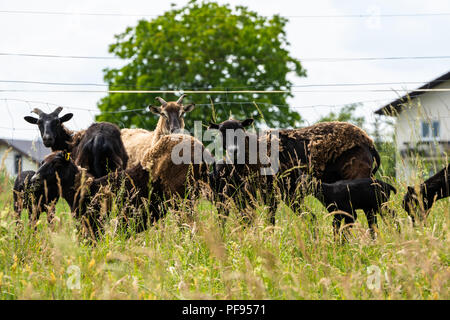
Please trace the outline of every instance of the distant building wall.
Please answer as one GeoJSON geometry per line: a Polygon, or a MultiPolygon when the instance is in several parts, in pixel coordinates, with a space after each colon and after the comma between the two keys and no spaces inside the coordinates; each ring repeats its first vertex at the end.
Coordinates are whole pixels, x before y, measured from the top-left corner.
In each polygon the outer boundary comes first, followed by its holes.
{"type": "Polygon", "coordinates": [[[36,170],[38,166],[36,162],[32,161],[29,157],[26,156],[14,149],[8,147],[4,145],[0,145],[0,159],[3,163],[2,164],[4,168],[10,176],[16,176],[21,165],[21,171],[32,170],[36,170]]]}
{"type": "MultiPolygon", "coordinates": [[[[437,167],[443,163],[446,154],[450,155],[449,151],[450,133],[450,92],[429,92],[412,99],[411,105],[402,110],[396,118],[395,132],[396,136],[396,146],[401,155],[397,162],[396,168],[397,178],[411,182],[416,174],[416,165],[413,158],[408,155],[408,150],[415,148],[419,150],[424,160],[429,162],[431,167],[437,167]]],[[[450,88],[450,80],[435,87],[436,89],[443,88],[450,88]]],[[[430,170],[429,175],[435,170],[430,170]]]]}

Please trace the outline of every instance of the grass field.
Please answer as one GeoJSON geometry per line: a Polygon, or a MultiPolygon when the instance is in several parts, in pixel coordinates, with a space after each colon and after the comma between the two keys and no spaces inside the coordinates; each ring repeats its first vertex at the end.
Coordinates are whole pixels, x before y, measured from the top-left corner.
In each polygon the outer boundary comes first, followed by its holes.
{"type": "Polygon", "coordinates": [[[67,204],[61,199],[57,205],[57,221],[51,229],[43,215],[35,233],[29,225],[26,211],[22,213],[23,228],[16,227],[12,206],[11,180],[2,179],[0,185],[0,299],[449,299],[450,278],[449,227],[449,198],[437,201],[426,221],[413,227],[400,205],[406,185],[395,184],[400,192],[391,198],[389,207],[396,210],[401,232],[397,231],[392,218],[386,215],[385,220],[379,219],[379,231],[377,240],[371,240],[364,214],[360,213],[356,224],[352,229],[349,242],[342,244],[334,240],[331,224],[332,218],[315,198],[307,197],[300,213],[295,214],[287,207],[281,204],[277,211],[275,227],[267,222],[265,208],[257,208],[255,221],[250,225],[243,224],[236,211],[231,209],[227,222],[222,226],[215,207],[204,199],[196,200],[193,218],[182,212],[171,212],[147,231],[127,237],[124,233],[115,229],[113,221],[107,226],[104,238],[95,246],[77,238],[76,223],[72,218],[67,204]],[[307,212],[314,212],[318,219],[313,222],[307,212]]]}

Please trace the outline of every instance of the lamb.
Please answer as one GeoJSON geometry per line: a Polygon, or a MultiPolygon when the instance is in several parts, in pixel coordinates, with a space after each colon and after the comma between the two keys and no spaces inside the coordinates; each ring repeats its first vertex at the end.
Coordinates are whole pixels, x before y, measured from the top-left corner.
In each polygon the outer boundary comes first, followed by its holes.
{"type": "MultiPolygon", "coordinates": [[[[105,216],[101,214],[102,206],[108,206],[104,212],[108,213],[112,199],[116,201],[124,201],[124,212],[121,222],[125,224],[133,217],[137,226],[136,231],[142,231],[148,227],[148,221],[152,222],[157,220],[165,214],[164,201],[178,196],[183,197],[189,190],[190,184],[206,176],[208,169],[203,161],[199,164],[185,163],[176,164],[171,160],[173,151],[183,145],[190,149],[198,148],[204,152],[204,147],[198,140],[184,135],[171,135],[162,138],[154,147],[149,149],[144,158],[143,165],[139,162],[135,167],[120,171],[111,172],[106,176],[96,179],[88,174],[71,160],[66,152],[55,152],[46,157],[43,164],[32,178],[32,182],[42,186],[45,180],[49,184],[57,184],[56,173],[60,177],[63,197],[69,204],[76,217],[81,221],[82,229],[84,234],[96,238],[100,235],[105,216]]],[[[192,153],[190,159],[195,160],[192,153]]]]}
{"type": "MultiPolygon", "coordinates": [[[[309,182],[309,186],[313,186],[312,188],[308,187],[304,188],[305,190],[312,189],[313,195],[322,202],[330,213],[337,211],[334,215],[333,224],[335,237],[338,233],[342,221],[344,218],[345,224],[354,223],[356,217],[356,210],[361,209],[365,212],[372,237],[375,238],[375,229],[377,225],[377,219],[376,214],[381,212],[381,208],[389,199],[391,191],[395,194],[397,191],[393,186],[383,181],[369,178],[362,178],[351,180],[344,180],[333,183],[326,183],[318,181],[309,182]],[[342,211],[345,213],[338,213],[342,211]]],[[[302,185],[306,181],[303,179],[302,185]]]]}
{"type": "Polygon", "coordinates": [[[426,217],[434,203],[439,200],[450,196],[450,178],[449,180],[450,163],[447,166],[425,181],[424,183],[420,184],[417,190],[412,186],[408,186],[407,191],[403,199],[403,206],[414,223],[415,219],[412,209],[419,207],[422,212],[421,217],[426,217]]]}
{"type": "Polygon", "coordinates": [[[35,171],[30,170],[20,172],[16,178],[13,188],[13,200],[14,210],[16,214],[17,220],[20,220],[20,215],[24,207],[28,210],[29,219],[34,226],[37,220],[38,222],[41,212],[47,212],[47,219],[50,224],[54,216],[54,205],[59,198],[57,186],[55,185],[47,185],[42,188],[37,188],[31,184],[31,179],[35,172],[35,171]]]}
{"type": "Polygon", "coordinates": [[[182,105],[182,101],[186,95],[183,94],[176,102],[167,102],[160,97],[155,98],[161,103],[161,107],[149,106],[150,111],[160,116],[154,132],[142,129],[122,129],[121,132],[123,141],[129,156],[129,167],[132,167],[141,161],[147,149],[142,146],[155,145],[162,136],[177,132],[184,129],[184,121],[183,116],[194,109],[195,104],[182,105]]]}

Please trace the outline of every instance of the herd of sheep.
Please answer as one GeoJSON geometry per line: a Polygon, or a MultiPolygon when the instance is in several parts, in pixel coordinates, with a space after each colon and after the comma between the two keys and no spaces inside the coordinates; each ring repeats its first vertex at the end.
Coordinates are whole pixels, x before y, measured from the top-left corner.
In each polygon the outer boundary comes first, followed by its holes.
{"type": "MultiPolygon", "coordinates": [[[[84,235],[95,239],[99,237],[112,206],[120,204],[119,222],[127,226],[132,223],[136,232],[144,230],[164,215],[167,208],[179,206],[181,198],[191,200],[207,196],[226,216],[227,204],[231,200],[242,212],[247,207],[263,202],[268,209],[271,223],[275,223],[275,210],[279,201],[285,202],[296,213],[304,196],[310,194],[320,200],[334,216],[333,225],[336,236],[339,232],[342,220],[347,224],[354,222],[357,208],[365,212],[372,236],[376,235],[377,215],[396,189],[388,183],[373,178],[380,164],[380,157],[371,138],[361,128],[345,122],[325,122],[298,129],[270,130],[258,135],[245,131],[253,123],[253,119],[239,120],[230,119],[219,124],[211,123],[208,128],[222,134],[223,149],[229,151],[232,156],[243,153],[245,161],[211,161],[212,156],[202,142],[190,135],[177,133],[184,128],[183,116],[194,108],[194,104],[183,105],[183,94],[177,101],[168,102],[158,97],[161,107],[150,106],[148,110],[160,116],[154,131],[136,128],[120,130],[116,125],[106,122],[94,123],[88,129],[76,132],[69,131],[63,124],[74,116],[71,112],[60,117],[61,107],[48,114],[36,108],[32,111],[39,117],[26,116],[25,121],[38,126],[44,145],[52,150],[36,171],[23,171],[17,177],[14,186],[14,208],[19,220],[22,209],[27,208],[31,223],[36,222],[42,212],[47,212],[48,222],[53,220],[56,201],[61,197],[66,200],[84,235]],[[272,147],[276,146],[279,171],[274,174],[262,174],[260,169],[266,165],[263,159],[248,161],[254,155],[248,145],[252,138],[272,147]],[[202,161],[194,161],[194,153],[190,162],[174,163],[172,156],[175,150],[185,150],[200,150],[205,157],[202,161]],[[246,136],[243,144],[227,139],[229,130],[233,132],[244,131],[246,136]]],[[[409,187],[403,201],[403,206],[413,220],[417,213],[428,211],[436,200],[449,196],[450,186],[448,176],[448,166],[416,188],[409,187]]]]}

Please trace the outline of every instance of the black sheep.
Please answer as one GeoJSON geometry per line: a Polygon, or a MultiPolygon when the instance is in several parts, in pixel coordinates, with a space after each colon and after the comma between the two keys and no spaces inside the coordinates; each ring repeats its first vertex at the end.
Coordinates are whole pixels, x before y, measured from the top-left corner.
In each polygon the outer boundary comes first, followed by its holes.
{"type": "Polygon", "coordinates": [[[335,213],[333,223],[335,235],[337,236],[342,219],[346,224],[353,223],[357,217],[356,212],[357,209],[362,209],[366,215],[371,232],[372,237],[375,237],[375,231],[374,229],[377,225],[376,213],[381,213],[381,206],[388,201],[390,196],[391,191],[396,193],[396,189],[391,185],[378,179],[365,178],[350,180],[342,180],[334,183],[310,182],[306,189],[312,189],[315,197],[321,201],[330,213],[336,211],[344,211],[346,214],[335,213]]]}
{"type": "Polygon", "coordinates": [[[125,169],[128,161],[128,156],[123,145],[119,128],[114,124],[105,122],[95,123],[91,125],[88,129],[75,132],[69,130],[62,124],[69,120],[74,116],[71,112],[61,117],[59,115],[63,108],[59,107],[52,112],[48,114],[37,108],[32,110],[40,117],[38,119],[30,116],[23,117],[27,122],[38,125],[44,145],[54,151],[64,151],[69,152],[77,164],[87,169],[89,173],[98,178],[105,175],[108,170],[125,169]]]}
{"type": "Polygon", "coordinates": [[[73,132],[67,129],[62,123],[69,121],[73,117],[73,113],[69,113],[59,118],[59,113],[62,111],[63,107],[58,107],[52,112],[48,114],[37,108],[33,108],[33,112],[37,114],[40,118],[36,118],[29,116],[23,117],[27,122],[38,125],[44,145],[49,148],[53,151],[62,150],[70,150],[70,143],[72,142],[72,138],[73,132]]]}
{"type": "MultiPolygon", "coordinates": [[[[235,120],[228,120],[220,124],[211,123],[208,129],[218,129],[222,136],[223,149],[226,153],[226,160],[215,163],[213,172],[210,175],[210,186],[217,196],[219,201],[223,203],[229,198],[233,198],[240,209],[244,209],[246,205],[259,195],[262,199],[264,203],[269,209],[269,217],[272,224],[275,223],[274,216],[275,218],[276,201],[273,189],[273,176],[262,174],[262,171],[265,166],[257,156],[252,163],[251,159],[250,140],[257,142],[258,137],[251,133],[245,132],[245,127],[249,126],[253,123],[253,119],[247,119],[243,121],[235,120]],[[234,141],[227,141],[227,130],[236,135],[234,141]],[[239,137],[243,138],[241,141],[239,137]]],[[[261,155],[265,158],[267,154],[261,155]]]]}
{"type": "Polygon", "coordinates": [[[75,163],[85,169],[96,178],[102,177],[106,175],[111,171],[126,169],[128,160],[128,156],[122,141],[119,126],[107,122],[93,123],[84,133],[80,139],[73,148],[72,153],[75,163]]]}
{"type": "Polygon", "coordinates": [[[407,192],[403,199],[403,207],[414,221],[414,215],[411,209],[419,207],[424,210],[423,215],[424,217],[429,212],[435,201],[450,196],[450,178],[449,180],[450,163],[447,166],[428,179],[418,187],[419,193],[418,195],[413,186],[408,186],[407,192]]]}
{"type": "MultiPolygon", "coordinates": [[[[68,203],[76,218],[80,220],[84,234],[94,238],[98,237],[103,220],[102,205],[107,204],[106,213],[109,214],[112,199],[123,202],[123,208],[125,208],[125,215],[121,217],[121,222],[127,221],[131,216],[135,216],[138,231],[145,229],[147,221],[147,201],[149,194],[149,173],[139,165],[128,170],[111,172],[106,176],[99,178],[95,178],[85,172],[72,161],[67,153],[59,151],[53,153],[46,157],[42,165],[31,179],[31,183],[42,186],[46,180],[47,185],[58,185],[56,174],[60,177],[62,196],[68,203]]],[[[157,208],[153,208],[150,203],[149,207],[153,221],[160,217],[157,208]]],[[[159,195],[157,191],[151,194],[154,198],[159,195]]]]}
{"type": "Polygon", "coordinates": [[[30,181],[35,172],[36,171],[23,171],[18,174],[15,181],[13,189],[13,196],[14,210],[18,219],[20,219],[20,214],[25,207],[28,211],[29,219],[34,224],[38,221],[41,213],[43,212],[47,212],[47,219],[50,224],[54,216],[54,207],[51,205],[55,204],[59,197],[59,192],[57,186],[47,184],[46,186],[38,187],[34,186],[30,181]]]}
{"type": "Polygon", "coordinates": [[[223,149],[235,154],[232,164],[216,164],[214,187],[220,192],[227,183],[233,187],[229,190],[234,192],[238,186],[243,186],[244,179],[252,174],[258,178],[257,189],[265,194],[268,204],[274,214],[274,196],[272,191],[274,180],[280,189],[279,194],[284,197],[285,201],[290,202],[295,212],[300,202],[295,200],[296,183],[303,173],[307,172],[323,181],[331,183],[340,180],[351,180],[361,178],[368,178],[377,171],[380,164],[380,157],[374,146],[372,141],[363,130],[351,124],[343,122],[326,122],[299,129],[282,130],[278,131],[278,138],[273,130],[256,137],[256,141],[267,143],[267,150],[270,150],[273,143],[278,143],[276,150],[278,158],[271,154],[269,156],[279,164],[279,169],[275,176],[260,176],[261,163],[252,165],[248,163],[249,155],[247,136],[243,142],[236,133],[233,141],[228,141],[227,132],[232,133],[245,132],[245,128],[253,124],[253,119],[247,119],[242,121],[230,119],[219,124],[211,123],[208,129],[218,129],[222,135],[223,149]],[[236,164],[235,159],[245,154],[244,164],[236,164]],[[372,170],[373,162],[377,164],[372,170]]]}
{"type": "MultiPolygon", "coordinates": [[[[44,145],[54,151],[67,151],[75,159],[79,165],[87,169],[89,173],[96,177],[102,177],[109,171],[126,168],[128,157],[122,142],[119,127],[110,123],[94,123],[86,130],[79,131],[74,133],[66,128],[63,123],[70,120],[74,114],[69,113],[59,117],[62,107],[58,107],[52,112],[48,114],[37,108],[32,110],[40,117],[38,119],[30,116],[23,117],[27,122],[38,125],[44,145]]],[[[45,190],[39,190],[40,186],[35,186],[34,191],[36,195],[43,194],[45,190]]],[[[48,204],[45,199],[41,199],[42,206],[48,204]]],[[[56,193],[56,201],[60,195],[56,193]]]]}

